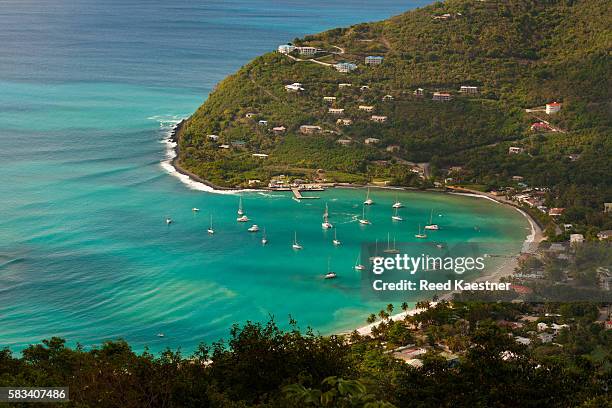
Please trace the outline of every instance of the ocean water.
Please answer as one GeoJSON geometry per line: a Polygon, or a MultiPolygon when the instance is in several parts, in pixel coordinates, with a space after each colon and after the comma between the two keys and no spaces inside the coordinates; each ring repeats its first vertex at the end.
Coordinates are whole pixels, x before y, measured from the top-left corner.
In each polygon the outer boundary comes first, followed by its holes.
{"type": "Polygon", "coordinates": [[[99,0],[53,1],[4,0],[0,6],[0,282],[0,347],[8,346],[15,351],[49,336],[63,336],[72,344],[94,345],[110,339],[125,338],[139,351],[148,346],[155,351],[168,347],[191,350],[201,341],[213,341],[225,336],[234,322],[264,321],[271,316],[284,325],[290,313],[302,327],[309,325],[324,333],[356,326],[380,306],[360,297],[360,276],[352,268],[362,242],[385,240],[388,232],[400,240],[412,240],[418,224],[426,222],[433,208],[443,229],[435,233],[438,240],[454,241],[477,240],[508,243],[519,248],[526,234],[526,222],[516,211],[481,199],[414,192],[403,193],[405,223],[393,225],[390,220],[394,191],[372,191],[376,204],[368,210],[372,226],[360,228],[353,217],[360,214],[363,190],[336,190],[320,193],[321,199],[296,203],[286,194],[244,193],[244,207],[253,221],[266,229],[270,243],[263,248],[259,234],[249,234],[236,220],[237,196],[212,194],[189,188],[162,166],[168,154],[164,139],[175,122],[193,112],[216,83],[252,58],[298,36],[342,25],[381,19],[428,2],[420,0],[344,1],[310,1],[236,0],[219,2],[99,0]],[[331,244],[332,232],[320,229],[321,215],[326,202],[343,245],[337,249],[331,244]],[[334,281],[322,281],[328,261],[340,277],[334,281]],[[298,253],[290,249],[294,231],[305,248],[298,253]],[[205,234],[211,213],[217,232],[213,238],[205,234]],[[176,221],[168,227],[166,216],[176,221]]]}

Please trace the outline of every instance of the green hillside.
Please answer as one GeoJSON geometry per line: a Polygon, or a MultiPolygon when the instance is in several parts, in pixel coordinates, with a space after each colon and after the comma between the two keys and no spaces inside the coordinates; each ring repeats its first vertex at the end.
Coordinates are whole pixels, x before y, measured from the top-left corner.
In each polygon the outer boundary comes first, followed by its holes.
{"type": "Polygon", "coordinates": [[[383,181],[390,184],[423,187],[452,176],[454,182],[490,188],[513,185],[512,176],[521,176],[525,185],[550,188],[547,204],[575,209],[575,221],[603,226],[607,221],[600,216],[603,203],[612,201],[612,116],[610,112],[610,51],[612,47],[612,3],[606,0],[492,1],[448,0],[379,22],[336,29],[292,41],[293,45],[317,47],[325,51],[314,56],[319,63],[295,60],[308,58],[293,52],[292,58],[275,51],[257,58],[220,84],[181,130],[179,166],[219,186],[245,186],[249,180],[259,180],[264,184],[279,173],[313,180],[317,169],[325,170],[325,180],[340,182],[383,181]],[[559,113],[526,112],[526,108],[540,108],[554,100],[562,104],[559,113]],[[349,61],[358,65],[355,71],[340,74],[330,64],[349,61]],[[530,131],[532,123],[545,119],[557,132],[530,131]],[[323,132],[312,135],[301,135],[300,125],[319,125],[323,132]],[[363,63],[366,55],[384,56],[383,64],[374,66],[363,63]],[[431,100],[434,92],[451,93],[452,101],[443,102],[431,100]],[[296,82],[303,84],[304,92],[287,92],[283,86],[296,82]],[[477,86],[477,94],[460,94],[460,86],[477,86]],[[424,176],[419,177],[413,163],[428,163],[424,176]],[[524,148],[522,154],[508,155],[509,146],[524,148]],[[371,121],[371,115],[387,116],[385,124],[371,121]],[[350,126],[337,125],[338,118],[353,120],[350,126]],[[365,138],[379,138],[378,144],[365,145],[365,138]],[[345,109],[340,115],[327,113],[329,108],[345,109]],[[359,105],[373,106],[373,113],[358,109],[359,105]],[[282,133],[271,130],[281,125],[288,129],[282,133]],[[418,87],[424,89],[423,97],[413,94],[418,87]],[[253,157],[253,153],[269,154],[267,158],[253,157]],[[209,140],[210,133],[220,136],[218,141],[209,140]],[[336,97],[332,103],[324,101],[322,97],[336,97]],[[352,83],[350,87],[340,88],[339,83],[352,83]],[[230,145],[229,149],[218,148],[221,143],[230,145]],[[338,140],[351,140],[345,147],[338,140]],[[387,94],[394,99],[382,101],[387,94]]]}

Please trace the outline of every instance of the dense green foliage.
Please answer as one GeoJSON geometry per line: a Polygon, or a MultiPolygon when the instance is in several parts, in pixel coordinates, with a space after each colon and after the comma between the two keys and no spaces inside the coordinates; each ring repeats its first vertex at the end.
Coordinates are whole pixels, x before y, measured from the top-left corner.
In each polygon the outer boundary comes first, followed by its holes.
{"type": "MultiPolygon", "coordinates": [[[[54,338],[26,349],[18,359],[7,350],[0,351],[0,386],[69,386],[71,402],[62,406],[97,407],[449,407],[606,407],[612,402],[608,393],[612,374],[612,332],[593,322],[599,312],[594,305],[585,304],[534,306],[520,304],[441,303],[405,321],[389,321],[385,315],[393,311],[392,305],[380,313],[383,319],[371,336],[323,337],[309,331],[301,332],[294,326],[288,331],[280,330],[272,321],[265,325],[248,323],[232,329],[229,341],[208,347],[203,345],[189,358],[168,350],[157,357],[147,352],[136,354],[124,341],[109,342],[96,349],[68,348],[62,339],[54,338]],[[515,342],[503,321],[540,310],[561,312],[568,327],[557,336],[555,344],[535,344],[528,348],[515,342]],[[389,352],[398,346],[411,343],[427,347],[429,351],[421,357],[424,366],[416,369],[396,358],[389,352]],[[444,346],[461,357],[451,362],[438,353],[444,346]]],[[[521,329],[522,335],[535,327],[534,322],[521,329]]],[[[550,322],[552,318],[540,318],[544,322],[550,322]]]]}
{"type": "Polygon", "coordinates": [[[333,30],[295,40],[294,44],[320,47],[331,52],[316,58],[322,62],[353,61],[360,66],[352,73],[340,73],[332,68],[271,52],[256,59],[222,82],[189,120],[180,135],[180,166],[220,186],[243,186],[250,178],[265,182],[278,173],[311,178],[317,169],[325,169],[328,181],[359,182],[385,180],[393,184],[424,187],[447,176],[445,169],[461,166],[458,182],[492,187],[512,185],[511,176],[520,175],[529,186],[552,188],[547,204],[574,209],[568,221],[611,228],[609,217],[601,218],[602,203],[612,201],[612,119],[610,101],[612,4],[606,0],[529,0],[487,1],[448,0],[386,20],[333,30]],[[432,179],[422,180],[409,172],[410,163],[430,162],[432,179]],[[524,111],[554,101],[562,102],[562,110],[555,115],[524,111]],[[542,118],[564,132],[532,132],[529,126],[542,118]],[[245,141],[245,146],[223,150],[206,135],[219,134],[221,143],[245,141]],[[389,117],[386,123],[371,122],[369,113],[359,110],[358,105],[373,105],[375,114],[389,117]],[[313,135],[299,135],[299,125],[320,125],[326,132],[313,135]],[[452,92],[452,102],[433,102],[430,95],[437,91],[452,92]],[[384,55],[384,62],[377,67],[363,64],[366,55],[384,55]],[[457,92],[462,85],[478,86],[478,94],[467,96],[457,92]],[[295,93],[285,91],[284,84],[302,83],[306,91],[295,93]],[[509,146],[524,147],[524,154],[508,155],[509,146]],[[352,119],[352,126],[340,126],[335,123],[339,117],[352,119]],[[340,117],[327,113],[329,107],[346,109],[340,117]],[[366,145],[362,142],[370,136],[381,140],[377,146],[366,145]],[[344,147],[335,142],[339,139],[352,139],[352,144],[344,147]],[[400,150],[391,154],[384,147],[399,144],[400,150]],[[253,158],[252,153],[269,153],[268,159],[253,158]],[[424,97],[415,97],[413,90],[424,87],[424,97]],[[288,128],[284,133],[271,132],[276,125],[288,128]],[[337,97],[333,103],[323,102],[323,96],[337,97]],[[339,89],[338,83],[352,83],[352,87],[339,89]],[[568,159],[569,154],[581,155],[575,161],[568,159]],[[383,95],[391,95],[395,99],[383,101],[383,95]],[[447,13],[448,19],[435,19],[447,13]]]}

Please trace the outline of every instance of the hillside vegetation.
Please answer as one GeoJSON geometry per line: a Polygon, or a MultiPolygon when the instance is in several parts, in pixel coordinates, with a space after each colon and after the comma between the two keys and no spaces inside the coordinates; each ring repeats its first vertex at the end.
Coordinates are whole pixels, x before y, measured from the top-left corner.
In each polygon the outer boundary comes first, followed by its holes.
{"type": "Polygon", "coordinates": [[[313,180],[317,169],[324,170],[327,181],[348,182],[384,181],[396,185],[427,187],[452,175],[453,183],[476,184],[488,189],[513,185],[512,176],[522,176],[528,186],[549,188],[549,205],[573,208],[574,222],[592,223],[604,228],[609,221],[600,215],[603,203],[612,201],[612,120],[610,100],[610,51],[612,47],[612,3],[605,0],[532,0],[482,1],[448,0],[379,22],[336,29],[292,41],[294,45],[317,47],[326,51],[313,57],[321,63],[354,62],[359,68],[349,73],[338,73],[333,67],[315,63],[294,52],[290,57],[276,52],[262,55],[223,81],[188,121],[181,132],[179,166],[219,186],[245,186],[249,180],[260,180],[262,185],[279,173],[313,180]],[[555,100],[563,105],[559,112],[549,116],[544,111],[526,112],[526,108],[540,108],[555,100]],[[545,119],[557,132],[533,132],[531,124],[545,119]],[[301,135],[300,125],[320,125],[322,132],[312,135],[301,135]],[[432,101],[433,92],[448,92],[453,96],[451,102],[432,101]],[[367,55],[384,56],[383,64],[374,66],[363,64],[367,55]],[[304,92],[286,92],[284,85],[301,82],[304,92]],[[460,86],[477,86],[478,94],[468,95],[459,93],[460,86]],[[428,163],[427,171],[419,177],[413,163],[428,163]],[[523,154],[508,155],[509,146],[524,148],[523,154]],[[372,115],[387,116],[385,124],[370,121],[372,115]],[[337,125],[339,117],[353,120],[350,126],[337,125]],[[328,114],[329,107],[345,109],[341,115],[328,114]],[[374,112],[359,110],[359,105],[374,105],[374,112]],[[376,145],[365,145],[365,138],[380,139],[376,145]],[[273,127],[286,126],[285,132],[273,132],[273,127]],[[419,87],[425,91],[421,98],[413,93],[419,87]],[[254,158],[253,153],[269,154],[268,158],[254,158]],[[332,103],[323,101],[325,96],[337,98],[332,103]],[[338,140],[351,140],[347,146],[339,145],[338,140]],[[211,134],[219,135],[217,142],[206,137],[211,134]],[[352,83],[350,87],[339,88],[339,83],[352,83]],[[229,149],[218,148],[221,143],[230,145],[229,149]],[[231,146],[240,140],[245,145],[231,146]]]}

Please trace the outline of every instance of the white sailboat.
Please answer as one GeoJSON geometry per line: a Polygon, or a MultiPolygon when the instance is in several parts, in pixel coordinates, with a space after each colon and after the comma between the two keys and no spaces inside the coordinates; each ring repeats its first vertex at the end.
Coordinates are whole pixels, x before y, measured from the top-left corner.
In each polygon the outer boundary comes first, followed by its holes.
{"type": "Polygon", "coordinates": [[[297,232],[294,232],[294,240],[292,246],[293,249],[296,250],[300,250],[304,248],[298,243],[297,238],[297,232]]]}
{"type": "Polygon", "coordinates": [[[337,275],[336,273],[331,271],[330,268],[330,260],[328,257],[328,266],[327,273],[324,275],[324,279],[333,279],[337,277],[337,275]]]}
{"type": "Polygon", "coordinates": [[[341,241],[337,239],[337,233],[336,235],[337,230],[334,230],[334,237],[333,242],[332,240],[334,246],[339,246],[341,245],[341,241]]]}
{"type": "Polygon", "coordinates": [[[427,235],[421,232],[421,226],[419,223],[419,227],[418,234],[415,234],[415,238],[423,239],[427,238],[427,235]]]}
{"type": "Polygon", "coordinates": [[[261,241],[262,245],[266,245],[268,242],[265,228],[264,228],[262,237],[261,241]]]}
{"type": "Polygon", "coordinates": [[[399,253],[399,249],[398,251],[395,247],[395,237],[393,243],[393,247],[390,246],[390,236],[388,232],[387,247],[385,250],[382,251],[385,253],[389,253],[394,254],[399,253]]]}
{"type": "Polygon", "coordinates": [[[396,199],[393,205],[391,206],[395,209],[402,208],[403,206],[403,205],[399,200],[397,195],[396,194],[396,199]]]}
{"type": "Polygon", "coordinates": [[[429,224],[424,227],[426,231],[427,230],[439,230],[439,228],[438,224],[434,224],[433,221],[433,210],[432,208],[430,215],[430,217],[429,224]]]}
{"type": "Polygon", "coordinates": [[[358,256],[355,263],[354,269],[359,271],[364,270],[365,270],[365,266],[364,265],[360,263],[361,257],[361,251],[358,255],[358,256]]]}
{"type": "Polygon", "coordinates": [[[372,199],[370,197],[370,190],[368,187],[366,199],[363,204],[366,205],[372,205],[374,203],[372,199]]]}
{"type": "Polygon", "coordinates": [[[193,207],[192,210],[192,212],[199,212],[200,210],[199,208],[195,207],[193,207]]]}
{"type": "Polygon", "coordinates": [[[394,213],[391,218],[392,218],[393,221],[403,221],[403,219],[402,217],[398,215],[398,208],[400,207],[394,207],[394,213]]]}
{"type": "Polygon", "coordinates": [[[239,206],[237,212],[238,215],[240,216],[244,215],[244,212],[242,206],[242,197],[240,197],[239,200],[239,206]]]}
{"type": "Polygon", "coordinates": [[[213,228],[212,215],[210,215],[210,225],[207,231],[209,233],[207,234],[213,235],[215,232],[213,228]]]}
{"type": "Polygon", "coordinates": [[[323,229],[329,229],[333,228],[333,226],[329,221],[328,219],[329,215],[328,209],[328,205],[326,203],[325,211],[323,215],[323,219],[322,226],[323,229]]]}
{"type": "Polygon", "coordinates": [[[170,225],[173,221],[171,218],[167,217],[165,221],[167,225],[170,225]]]}
{"type": "Polygon", "coordinates": [[[258,232],[259,230],[259,228],[257,224],[253,224],[252,226],[248,228],[248,232],[258,232]]]}
{"type": "Polygon", "coordinates": [[[371,222],[365,218],[365,205],[362,209],[362,217],[363,218],[359,219],[359,223],[363,225],[367,225],[371,224],[371,222]]]}

